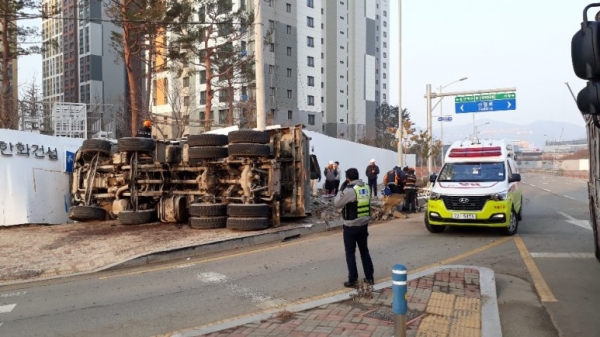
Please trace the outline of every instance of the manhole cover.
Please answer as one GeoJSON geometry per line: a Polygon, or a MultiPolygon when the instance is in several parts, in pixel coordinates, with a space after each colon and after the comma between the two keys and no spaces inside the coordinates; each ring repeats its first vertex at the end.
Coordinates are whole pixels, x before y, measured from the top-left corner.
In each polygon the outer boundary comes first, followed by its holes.
{"type": "MultiPolygon", "coordinates": [[[[391,307],[385,307],[381,306],[362,315],[365,317],[373,318],[375,319],[391,323],[394,323],[395,319],[395,315],[391,307]]],[[[406,315],[406,321],[409,322],[414,319],[422,315],[423,313],[422,311],[412,310],[408,309],[406,315]]]]}

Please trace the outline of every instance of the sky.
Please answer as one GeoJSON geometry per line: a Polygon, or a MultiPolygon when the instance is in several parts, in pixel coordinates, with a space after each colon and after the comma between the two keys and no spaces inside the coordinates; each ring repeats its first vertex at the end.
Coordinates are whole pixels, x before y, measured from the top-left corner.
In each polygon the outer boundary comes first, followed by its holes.
{"type": "MultiPolygon", "coordinates": [[[[525,125],[538,120],[551,120],[584,126],[583,120],[564,82],[569,82],[576,95],[586,84],[574,75],[571,64],[570,49],[571,38],[579,28],[583,17],[583,8],[592,0],[402,0],[402,106],[410,111],[412,120],[420,127],[426,127],[426,101],[424,97],[426,85],[431,83],[433,90],[464,77],[469,79],[446,87],[445,92],[517,87],[517,110],[479,113],[474,117],[510,122],[516,124],[525,125]]],[[[398,0],[390,0],[390,82],[388,100],[391,105],[398,105],[399,61],[398,41],[399,37],[398,0]]],[[[41,56],[36,55],[19,58],[19,84],[30,82],[34,73],[40,83],[42,71],[41,56]]],[[[472,123],[472,114],[454,114],[454,99],[448,96],[442,102],[443,114],[452,116],[455,125],[472,123]]],[[[434,118],[434,129],[440,123],[434,118]]],[[[439,115],[439,106],[432,114],[439,115]]],[[[590,18],[597,12],[592,9],[590,18]]]]}

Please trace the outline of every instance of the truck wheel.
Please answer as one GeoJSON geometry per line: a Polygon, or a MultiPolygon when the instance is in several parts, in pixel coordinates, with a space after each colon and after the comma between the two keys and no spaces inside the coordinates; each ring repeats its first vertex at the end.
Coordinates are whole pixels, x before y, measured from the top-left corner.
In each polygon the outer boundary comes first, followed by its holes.
{"type": "Polygon", "coordinates": [[[258,144],[242,143],[237,143],[235,144],[230,144],[227,148],[229,156],[256,157],[268,157],[270,154],[270,147],[267,145],[258,144]]]}
{"type": "Polygon", "coordinates": [[[111,148],[112,144],[108,141],[100,139],[87,139],[89,140],[84,140],[81,149],[82,153],[99,152],[104,153],[110,155],[111,153],[111,148]]]}
{"type": "Polygon", "coordinates": [[[155,141],[149,138],[129,137],[125,137],[118,140],[118,148],[120,152],[152,152],[155,148],[155,141]]]}
{"type": "Polygon", "coordinates": [[[190,227],[196,229],[208,229],[225,228],[227,224],[227,216],[219,216],[217,217],[190,217],[189,223],[190,227]]]}
{"type": "Polygon", "coordinates": [[[71,206],[69,210],[69,214],[68,215],[71,220],[83,222],[88,221],[102,221],[106,219],[106,213],[105,209],[99,207],[87,206],[71,206]]]}
{"type": "Polygon", "coordinates": [[[137,225],[144,224],[152,222],[155,219],[156,211],[153,209],[149,210],[140,210],[138,211],[126,210],[119,212],[118,217],[119,222],[124,225],[137,225]]]}
{"type": "Polygon", "coordinates": [[[269,227],[269,218],[239,218],[231,217],[227,219],[227,228],[233,230],[246,231],[263,230],[269,227]]]}
{"type": "Polygon", "coordinates": [[[201,147],[190,147],[188,151],[188,155],[190,159],[217,159],[224,158],[228,156],[228,152],[227,148],[222,147],[208,146],[201,147]]]}
{"type": "Polygon", "coordinates": [[[509,222],[509,226],[501,229],[501,233],[506,236],[511,236],[516,234],[518,229],[518,217],[514,209],[511,212],[509,222]]]}
{"type": "Polygon", "coordinates": [[[232,217],[269,217],[270,213],[270,207],[266,204],[229,204],[227,207],[227,214],[232,217]]]}
{"type": "Polygon", "coordinates": [[[270,135],[266,132],[262,131],[248,130],[240,130],[236,131],[233,131],[228,134],[229,143],[245,143],[264,144],[268,144],[270,141],[270,135]]]}
{"type": "Polygon", "coordinates": [[[197,135],[192,135],[188,136],[187,143],[190,147],[201,146],[223,146],[228,145],[228,136],[219,134],[201,134],[197,135]]]}
{"type": "Polygon", "coordinates": [[[425,215],[425,225],[427,230],[431,233],[442,233],[446,228],[446,226],[444,225],[432,225],[430,224],[426,213],[425,215]]]}
{"type": "Polygon", "coordinates": [[[192,217],[215,216],[222,216],[227,214],[227,204],[208,204],[194,203],[189,206],[189,213],[192,217]]]}

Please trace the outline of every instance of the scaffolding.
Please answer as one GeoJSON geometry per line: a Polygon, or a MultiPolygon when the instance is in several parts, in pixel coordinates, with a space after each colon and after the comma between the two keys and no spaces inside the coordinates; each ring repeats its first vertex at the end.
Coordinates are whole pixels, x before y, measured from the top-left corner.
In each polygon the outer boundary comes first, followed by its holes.
{"type": "Polygon", "coordinates": [[[87,113],[86,104],[78,103],[69,103],[62,102],[58,103],[55,103],[52,109],[52,116],[54,135],[58,137],[79,138],[87,139],[87,113]]]}

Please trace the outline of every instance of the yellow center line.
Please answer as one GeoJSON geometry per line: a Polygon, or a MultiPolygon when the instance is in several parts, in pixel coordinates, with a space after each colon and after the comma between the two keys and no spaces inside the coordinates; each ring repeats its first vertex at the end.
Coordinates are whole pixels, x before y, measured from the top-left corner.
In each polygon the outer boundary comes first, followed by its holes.
{"type": "MultiPolygon", "coordinates": [[[[246,317],[248,317],[267,312],[271,312],[275,309],[281,309],[288,307],[295,306],[346,293],[350,291],[349,289],[342,289],[304,299],[293,302],[288,302],[277,307],[258,311],[230,318],[225,319],[200,326],[176,331],[165,336],[171,336],[178,332],[201,329],[210,326],[232,321],[246,317]]],[[[513,238],[508,237],[498,239],[489,243],[474,249],[441,261],[437,262],[409,271],[409,274],[417,273],[425,270],[455,262],[505,243],[513,238]]],[[[386,278],[378,279],[377,278],[376,283],[381,283],[391,280],[391,276],[386,278]]]]}
{"type": "Polygon", "coordinates": [[[515,236],[514,240],[518,250],[532,278],[534,285],[539,296],[542,302],[557,302],[557,301],[538,268],[534,261],[520,236],[515,236]]]}

